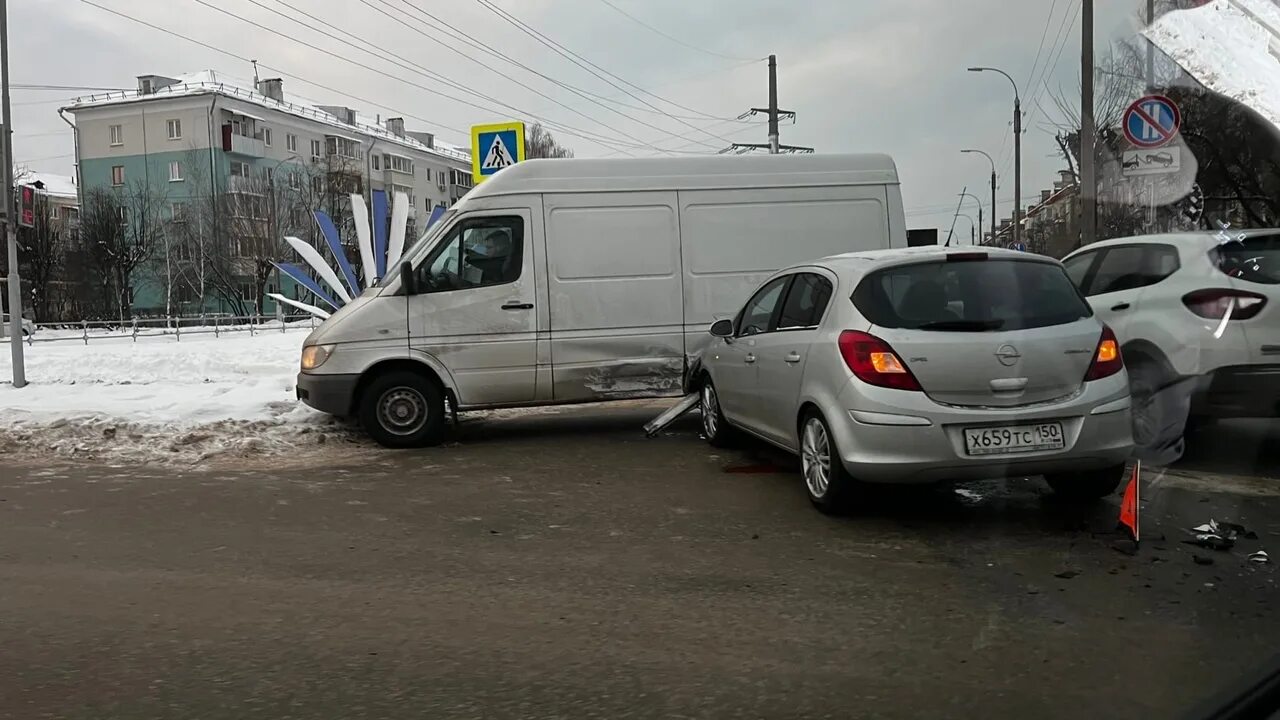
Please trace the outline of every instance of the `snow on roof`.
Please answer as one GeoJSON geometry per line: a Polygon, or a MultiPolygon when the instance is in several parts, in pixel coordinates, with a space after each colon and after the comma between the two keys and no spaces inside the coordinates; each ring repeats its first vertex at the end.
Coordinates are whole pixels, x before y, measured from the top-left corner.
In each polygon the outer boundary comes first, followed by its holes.
{"type": "Polygon", "coordinates": [[[349,131],[355,131],[422,152],[469,163],[471,153],[467,150],[435,139],[433,148],[409,136],[400,137],[363,115],[357,115],[355,125],[344,123],[333,115],[318,108],[317,103],[297,95],[286,93],[284,102],[275,100],[250,89],[254,86],[252,82],[212,70],[204,70],[176,76],[177,82],[145,95],[135,91],[116,91],[77,97],[66,109],[72,112],[82,109],[144,101],[155,98],[208,94],[219,94],[349,131]]]}
{"type": "Polygon", "coordinates": [[[19,168],[16,173],[15,184],[33,184],[38,181],[44,184],[43,192],[51,196],[77,198],[77,189],[73,177],[69,176],[32,170],[23,168],[19,168]]]}
{"type": "Polygon", "coordinates": [[[1280,129],[1280,9],[1273,0],[1214,0],[1201,7],[1167,13],[1142,32],[1154,45],[1176,62],[1192,77],[1211,91],[1247,105],[1280,129]]]}

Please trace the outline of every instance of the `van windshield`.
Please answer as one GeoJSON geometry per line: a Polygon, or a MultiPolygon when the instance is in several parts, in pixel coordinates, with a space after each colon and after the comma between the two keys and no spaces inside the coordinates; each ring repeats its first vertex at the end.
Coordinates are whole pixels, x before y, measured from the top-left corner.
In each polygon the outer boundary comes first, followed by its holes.
{"type": "MultiPolygon", "coordinates": [[[[456,207],[448,210],[429,228],[401,254],[402,260],[411,260],[423,253],[425,249],[431,246],[444,228],[448,227],[457,213],[456,207]]],[[[387,276],[395,274],[389,268],[387,276]]]]}

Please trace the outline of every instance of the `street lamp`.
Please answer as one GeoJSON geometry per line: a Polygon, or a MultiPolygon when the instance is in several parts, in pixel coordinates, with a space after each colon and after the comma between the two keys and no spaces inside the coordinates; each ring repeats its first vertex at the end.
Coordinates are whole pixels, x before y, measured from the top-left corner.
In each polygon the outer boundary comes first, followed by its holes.
{"type": "Polygon", "coordinates": [[[973,217],[963,213],[959,213],[957,217],[964,217],[970,222],[971,228],[971,245],[976,245],[976,228],[980,224],[975,224],[973,217]]]}
{"type": "Polygon", "coordinates": [[[991,166],[991,203],[992,207],[991,212],[991,231],[992,239],[994,240],[996,229],[997,214],[996,203],[996,183],[997,179],[994,160],[989,154],[984,151],[975,149],[962,149],[961,153],[976,153],[985,156],[988,160],[991,166]]]}
{"type": "MultiPolygon", "coordinates": [[[[981,228],[982,222],[983,210],[981,206],[981,202],[975,195],[965,192],[961,193],[962,198],[967,197],[973,199],[977,205],[978,209],[978,218],[977,227],[981,228]]],[[[994,216],[994,209],[993,214],[994,216]]]]}
{"type": "Polygon", "coordinates": [[[1014,88],[1015,96],[1013,122],[1014,144],[1014,171],[1015,175],[1014,188],[1013,223],[1013,239],[1015,246],[1020,242],[1020,218],[1021,214],[1020,205],[1021,200],[1020,185],[1020,175],[1021,155],[1020,151],[1021,125],[1020,94],[1016,82],[1009,74],[997,68],[989,67],[970,67],[967,71],[974,72],[993,71],[1006,77],[1014,88]]]}

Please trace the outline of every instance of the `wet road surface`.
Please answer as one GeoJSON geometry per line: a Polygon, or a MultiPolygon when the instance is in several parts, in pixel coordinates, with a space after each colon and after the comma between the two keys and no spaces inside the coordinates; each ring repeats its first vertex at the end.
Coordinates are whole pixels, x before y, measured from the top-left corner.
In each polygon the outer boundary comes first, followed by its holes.
{"type": "Polygon", "coordinates": [[[1246,554],[1263,546],[1280,557],[1280,466],[1272,423],[1224,423],[1200,432],[1182,464],[1144,483],[1144,544],[1133,557],[1113,549],[1118,496],[1088,507],[1055,503],[1038,479],[878,493],[873,506],[854,516],[829,519],[810,509],[792,460],[767,448],[713,451],[696,437],[696,415],[649,441],[636,429],[656,412],[650,403],[465,422],[455,446],[383,454],[359,467],[334,459],[321,467],[225,472],[0,464],[0,718],[165,718],[1094,717],[1171,717],[1268,658],[1280,645],[1275,565],[1249,564],[1246,554]],[[1259,535],[1223,553],[1187,546],[1183,529],[1213,517],[1242,523],[1259,535]]]}

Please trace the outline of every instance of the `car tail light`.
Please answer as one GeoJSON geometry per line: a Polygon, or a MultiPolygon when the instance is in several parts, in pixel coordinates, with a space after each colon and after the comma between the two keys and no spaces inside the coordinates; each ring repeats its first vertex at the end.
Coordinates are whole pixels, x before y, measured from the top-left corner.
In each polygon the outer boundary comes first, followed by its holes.
{"type": "Polygon", "coordinates": [[[922,389],[917,380],[900,358],[886,342],[870,334],[858,331],[846,330],[839,337],[839,347],[842,357],[853,374],[864,382],[878,386],[913,391],[918,391],[922,389]]]}
{"type": "Polygon", "coordinates": [[[1266,297],[1256,293],[1231,289],[1202,289],[1184,295],[1182,301],[1191,312],[1202,318],[1214,320],[1247,320],[1257,315],[1266,303],[1266,297]]]}
{"type": "Polygon", "coordinates": [[[1115,334],[1108,326],[1104,325],[1102,334],[1094,353],[1093,359],[1084,379],[1086,382],[1105,378],[1115,374],[1124,367],[1121,351],[1115,334]]]}

